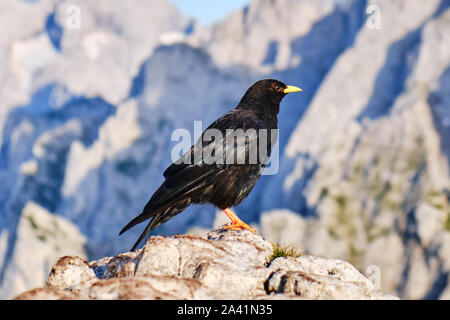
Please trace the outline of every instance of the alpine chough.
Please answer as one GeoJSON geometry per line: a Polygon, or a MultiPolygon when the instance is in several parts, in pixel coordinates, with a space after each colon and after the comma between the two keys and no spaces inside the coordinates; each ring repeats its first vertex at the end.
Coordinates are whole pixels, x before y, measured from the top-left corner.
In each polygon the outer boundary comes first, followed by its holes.
{"type": "Polygon", "coordinates": [[[145,229],[132,248],[132,252],[152,229],[156,228],[187,208],[191,204],[201,204],[210,203],[223,210],[232,223],[224,228],[235,230],[247,229],[256,233],[255,230],[238,218],[229,208],[238,204],[247,197],[265,168],[272,150],[273,132],[277,132],[279,105],[286,93],[302,91],[299,87],[285,85],[280,81],[272,79],[264,79],[256,82],[248,89],[235,109],[227,113],[212,123],[203,133],[196,143],[182,157],[167,168],[163,173],[165,180],[152,196],[141,213],[124,227],[119,234],[123,233],[132,227],[148,219],[152,218],[145,229]],[[244,132],[244,139],[238,139],[236,132],[244,132]],[[254,152],[258,154],[255,161],[254,152]]]}

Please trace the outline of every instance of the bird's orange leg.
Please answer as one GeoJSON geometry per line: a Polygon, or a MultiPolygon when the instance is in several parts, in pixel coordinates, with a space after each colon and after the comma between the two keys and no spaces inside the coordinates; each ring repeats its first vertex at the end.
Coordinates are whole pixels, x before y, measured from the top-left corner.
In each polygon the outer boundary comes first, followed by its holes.
{"type": "Polygon", "coordinates": [[[228,208],[223,210],[230,220],[231,220],[232,224],[230,225],[225,226],[224,229],[239,230],[246,229],[256,234],[258,233],[251,227],[244,222],[232,211],[228,208]]]}

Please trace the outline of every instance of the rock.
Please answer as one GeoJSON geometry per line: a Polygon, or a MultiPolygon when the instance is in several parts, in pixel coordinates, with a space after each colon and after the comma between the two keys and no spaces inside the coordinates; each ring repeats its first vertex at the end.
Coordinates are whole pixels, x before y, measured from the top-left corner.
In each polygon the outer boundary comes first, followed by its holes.
{"type": "Polygon", "coordinates": [[[171,276],[162,276],[148,275],[144,277],[137,276],[132,278],[116,278],[94,282],[89,288],[81,291],[80,295],[93,299],[183,299],[211,299],[215,297],[198,282],[194,279],[182,279],[171,276]]]}
{"type": "Polygon", "coordinates": [[[347,262],[333,259],[326,259],[309,256],[302,256],[295,259],[291,257],[285,258],[278,258],[273,261],[268,268],[272,272],[266,282],[266,291],[270,293],[294,294],[306,299],[394,299],[395,297],[384,294],[376,290],[374,284],[355,269],[352,265],[347,262]]]}
{"type": "Polygon", "coordinates": [[[44,288],[34,289],[21,294],[15,299],[300,299],[396,299],[378,291],[372,283],[350,264],[339,260],[319,258],[310,256],[292,257],[279,257],[270,262],[273,251],[272,244],[261,237],[248,231],[228,231],[220,227],[203,237],[188,235],[178,235],[170,237],[151,236],[143,248],[134,252],[128,252],[88,263],[80,257],[62,257],[52,268],[44,288]]]}
{"type": "Polygon", "coordinates": [[[15,298],[15,300],[70,300],[81,299],[78,295],[68,290],[64,290],[56,288],[39,288],[28,291],[22,294],[15,298]]]}
{"type": "Polygon", "coordinates": [[[294,1],[280,0],[276,1],[260,0],[253,0],[246,9],[237,11],[219,23],[207,29],[201,29],[188,40],[205,48],[215,60],[216,64],[228,66],[235,64],[241,64],[265,70],[273,68],[284,69],[291,67],[295,67],[297,62],[292,58],[298,52],[292,53],[292,40],[300,38],[306,35],[313,25],[332,12],[335,7],[332,1],[294,1]],[[300,12],[302,15],[302,19],[297,18],[300,12]]]}
{"type": "Polygon", "coordinates": [[[53,267],[50,273],[46,282],[46,286],[58,288],[63,289],[67,289],[72,290],[95,278],[95,275],[93,271],[90,267],[87,261],[77,256],[65,256],[61,257],[53,267]]]}

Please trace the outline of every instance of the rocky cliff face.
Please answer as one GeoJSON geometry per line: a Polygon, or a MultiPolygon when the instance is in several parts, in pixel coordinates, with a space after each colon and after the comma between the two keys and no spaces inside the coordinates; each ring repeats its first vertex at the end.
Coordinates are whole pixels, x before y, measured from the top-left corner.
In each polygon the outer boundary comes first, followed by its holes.
{"type": "Polygon", "coordinates": [[[77,256],[63,256],[52,268],[44,288],[34,289],[23,293],[15,299],[395,299],[376,290],[374,284],[366,278],[348,263],[338,260],[318,258],[313,256],[287,257],[273,257],[274,249],[271,243],[246,230],[238,232],[216,229],[202,238],[189,235],[183,235],[168,237],[156,236],[149,238],[143,249],[89,262],[77,256]]]}
{"type": "MultiPolygon", "coordinates": [[[[449,77],[450,55],[448,45],[450,1],[276,0],[255,0],[247,7],[209,28],[203,28],[179,14],[168,1],[92,1],[2,1],[0,7],[6,32],[0,40],[0,190],[0,296],[8,299],[24,289],[39,286],[41,277],[23,279],[20,275],[25,256],[38,254],[39,249],[20,245],[20,239],[27,237],[21,222],[28,203],[34,203],[76,227],[86,239],[82,252],[92,260],[125,252],[141,231],[138,227],[118,239],[117,233],[144,205],[151,193],[162,181],[162,172],[170,162],[171,132],[178,127],[193,130],[193,120],[202,120],[205,128],[213,120],[234,106],[250,83],[260,78],[274,77],[304,89],[303,94],[285,98],[280,113],[280,170],[277,175],[262,177],[249,197],[235,210],[244,220],[259,224],[265,238],[289,242],[315,256],[348,260],[362,271],[374,265],[381,271],[381,286],[384,291],[405,298],[449,298],[450,238],[448,155],[449,151],[449,77]],[[367,8],[372,5],[380,7],[381,29],[374,29],[367,25],[367,8]],[[69,5],[81,8],[81,29],[71,29],[67,23],[69,5]]],[[[199,206],[188,210],[157,230],[159,234],[185,233],[192,227],[210,229],[214,222],[214,208],[199,206]]],[[[46,243],[37,241],[43,248],[42,263],[35,265],[45,275],[56,256],[48,256],[46,243]]]]}

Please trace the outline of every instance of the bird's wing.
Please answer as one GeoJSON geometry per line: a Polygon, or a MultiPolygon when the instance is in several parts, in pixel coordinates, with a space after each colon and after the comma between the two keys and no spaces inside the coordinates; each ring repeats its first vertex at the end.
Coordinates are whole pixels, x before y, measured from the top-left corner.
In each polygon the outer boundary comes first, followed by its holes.
{"type": "Polygon", "coordinates": [[[210,125],[203,133],[202,135],[190,149],[190,150],[173,163],[164,171],[163,176],[167,178],[188,167],[193,164],[210,163],[210,157],[206,156],[209,159],[204,159],[204,155],[207,154],[207,150],[215,149],[219,145],[224,145],[224,134],[226,129],[235,129],[236,125],[232,126],[234,120],[236,116],[236,110],[232,110],[212,123],[210,125]],[[217,140],[213,139],[205,139],[205,132],[207,132],[211,129],[216,129],[222,133],[222,139],[217,140]],[[201,150],[202,159],[196,159],[196,150],[198,153],[198,150],[201,150]],[[198,161],[200,160],[207,160],[205,161],[198,161]],[[198,149],[195,149],[196,145],[198,149]]]}
{"type": "Polygon", "coordinates": [[[177,172],[183,172],[188,168],[194,171],[201,170],[195,166],[215,165],[215,169],[222,169],[229,165],[248,163],[252,160],[259,162],[267,162],[261,159],[254,159],[255,155],[259,157],[259,148],[266,148],[267,154],[270,155],[272,140],[271,133],[268,129],[265,134],[258,131],[264,127],[264,123],[260,123],[256,121],[250,116],[238,112],[234,109],[212,123],[203,133],[194,146],[181,157],[167,168],[163,174],[166,179],[172,176],[177,176],[177,172]],[[236,129],[242,129],[241,133],[245,133],[240,138],[236,137],[237,132],[236,129]],[[261,138],[265,138],[267,143],[262,143],[261,138]],[[234,158],[229,158],[229,154],[234,154],[234,158]],[[220,134],[220,136],[215,136],[215,133],[220,134]]]}
{"type": "Polygon", "coordinates": [[[172,174],[167,176],[166,179],[162,184],[155,192],[144,208],[142,213],[131,221],[120,231],[119,235],[136,225],[168,209],[182,199],[190,196],[188,195],[204,186],[205,179],[214,173],[214,168],[210,166],[191,165],[187,165],[172,174]]]}
{"type": "Polygon", "coordinates": [[[163,174],[166,179],[155,192],[144,208],[142,213],[131,221],[120,231],[119,235],[136,225],[160,213],[162,213],[182,199],[206,186],[204,182],[210,176],[219,168],[215,164],[211,165],[204,161],[203,157],[196,159],[194,155],[196,145],[203,154],[202,148],[207,148],[208,144],[223,143],[223,141],[213,141],[202,143],[201,137],[190,150],[166,169],[163,174]]]}

